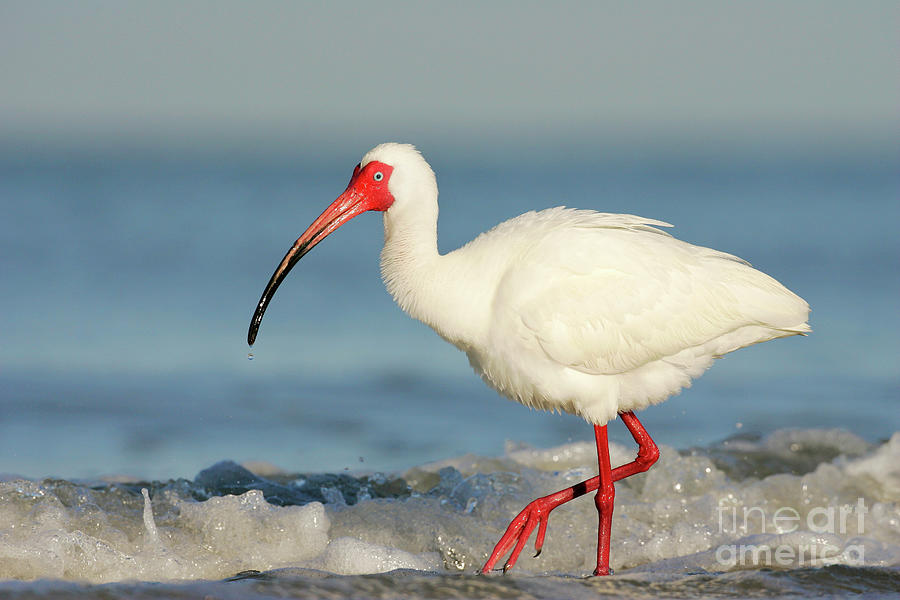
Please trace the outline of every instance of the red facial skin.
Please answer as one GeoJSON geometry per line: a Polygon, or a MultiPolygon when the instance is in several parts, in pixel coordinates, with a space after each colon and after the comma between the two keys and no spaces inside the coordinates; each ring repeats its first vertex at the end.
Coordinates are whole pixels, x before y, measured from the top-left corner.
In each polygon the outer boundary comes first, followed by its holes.
{"type": "MultiPolygon", "coordinates": [[[[363,168],[356,167],[350,182],[342,197],[349,193],[354,193],[364,198],[365,208],[362,212],[372,210],[385,211],[393,204],[394,198],[387,187],[394,167],[378,161],[372,161],[363,168]],[[382,173],[382,177],[379,181],[376,178],[378,173],[382,173]]],[[[325,212],[334,207],[340,200],[340,196],[325,212]]]]}
{"type": "Polygon", "coordinates": [[[346,189],[301,235],[286,254],[272,276],[261,297],[253,317],[248,334],[248,342],[251,346],[255,340],[261,321],[268,304],[278,287],[296,263],[317,244],[346,222],[358,215],[371,210],[386,211],[395,201],[389,190],[389,182],[394,167],[381,162],[373,161],[362,168],[357,165],[346,189]]]}

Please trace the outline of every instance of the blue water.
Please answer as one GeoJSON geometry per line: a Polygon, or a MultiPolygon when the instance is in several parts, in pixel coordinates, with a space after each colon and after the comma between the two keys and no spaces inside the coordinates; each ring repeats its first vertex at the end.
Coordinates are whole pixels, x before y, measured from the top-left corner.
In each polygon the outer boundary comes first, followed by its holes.
{"type": "MultiPolygon", "coordinates": [[[[366,214],[345,226],[303,260],[280,289],[263,322],[253,361],[247,360],[246,331],[252,311],[271,272],[293,240],[344,187],[363,148],[336,162],[301,156],[295,161],[229,160],[152,161],[120,156],[7,158],[0,162],[0,328],[0,472],[73,478],[122,473],[151,478],[190,477],[219,459],[266,461],[292,471],[395,470],[469,452],[496,456],[508,439],[544,447],[591,437],[590,428],[577,418],[534,412],[499,397],[473,375],[463,355],[396,308],[380,283],[378,263],[382,232],[380,215],[366,214]]],[[[811,303],[813,335],[750,347],[727,357],[680,396],[641,414],[645,425],[659,442],[681,448],[707,444],[738,432],[769,432],[783,427],[842,427],[874,442],[900,429],[900,235],[900,170],[894,161],[724,158],[712,164],[666,156],[643,160],[561,162],[552,160],[472,165],[462,155],[429,155],[441,188],[440,248],[448,251],[502,220],[527,211],[561,204],[610,212],[627,212],[671,222],[679,238],[739,255],[783,282],[811,303]]],[[[612,426],[612,439],[628,441],[624,428],[612,426]]]]}

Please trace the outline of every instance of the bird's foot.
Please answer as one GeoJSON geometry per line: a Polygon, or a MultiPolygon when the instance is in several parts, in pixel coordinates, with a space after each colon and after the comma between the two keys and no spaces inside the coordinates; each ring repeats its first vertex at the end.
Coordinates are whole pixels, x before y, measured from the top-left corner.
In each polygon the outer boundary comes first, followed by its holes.
{"type": "Polygon", "coordinates": [[[505,573],[514,566],[532,532],[538,526],[538,531],[535,543],[536,557],[540,555],[544,541],[550,511],[560,504],[549,497],[544,497],[533,501],[522,510],[509,525],[501,539],[496,545],[487,561],[481,570],[482,575],[490,572],[498,560],[514,545],[513,549],[502,570],[505,573]]]}

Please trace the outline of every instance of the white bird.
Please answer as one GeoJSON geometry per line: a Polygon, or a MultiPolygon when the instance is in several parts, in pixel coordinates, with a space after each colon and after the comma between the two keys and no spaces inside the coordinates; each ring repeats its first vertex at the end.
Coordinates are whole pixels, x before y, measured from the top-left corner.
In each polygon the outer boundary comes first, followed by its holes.
{"type": "Polygon", "coordinates": [[[381,255],[381,274],[389,292],[404,311],[433,328],[440,336],[466,353],[474,370],[498,393],[528,406],[580,415],[594,426],[600,476],[530,503],[512,522],[481,570],[486,573],[512,548],[503,572],[513,566],[533,530],[538,527],[535,548],[540,554],[550,511],[564,502],[594,490],[599,519],[596,575],[609,574],[609,548],[615,481],[646,470],[658,459],[659,451],[633,412],[664,400],[688,386],[720,356],[751,344],[809,332],[809,304],[772,278],[732,255],[683,242],[660,230],[668,223],[631,215],[609,214],[561,207],[527,213],[498,225],[457,250],[441,255],[437,247],[438,187],[432,169],[413,145],[385,143],[364,154],[346,189],[302,234],[283,258],[262,294],[251,323],[247,341],[253,344],[266,307],[275,291],[297,261],[342,224],[368,210],[384,212],[384,245],[381,255]],[[635,461],[613,469],[610,464],[606,425],[619,414],[640,448],[635,461]]]}

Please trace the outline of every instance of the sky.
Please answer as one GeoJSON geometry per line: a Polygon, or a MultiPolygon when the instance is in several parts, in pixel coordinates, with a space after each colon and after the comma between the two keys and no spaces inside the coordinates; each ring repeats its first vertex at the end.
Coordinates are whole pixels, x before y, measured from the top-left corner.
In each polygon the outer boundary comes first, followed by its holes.
{"type": "Polygon", "coordinates": [[[53,2],[0,1],[0,144],[29,150],[65,147],[277,150],[292,145],[329,148],[363,139],[425,139],[481,147],[503,141],[539,143],[607,137],[641,143],[648,140],[724,139],[737,144],[800,142],[814,146],[891,144],[900,130],[900,3],[895,1],[619,2],[365,2],[109,1],[53,2]]]}

